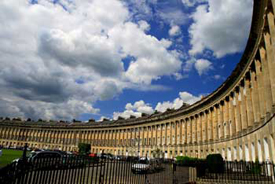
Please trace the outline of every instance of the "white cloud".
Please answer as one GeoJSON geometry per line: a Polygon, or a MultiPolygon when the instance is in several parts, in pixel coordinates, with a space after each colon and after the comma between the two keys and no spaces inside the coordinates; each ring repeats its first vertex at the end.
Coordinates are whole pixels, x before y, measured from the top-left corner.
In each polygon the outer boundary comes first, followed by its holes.
{"type": "Polygon", "coordinates": [[[118,119],[119,116],[125,118],[129,118],[131,116],[140,117],[142,113],[148,114],[152,114],[154,111],[150,104],[146,104],[143,100],[141,100],[136,102],[132,105],[131,103],[127,103],[125,107],[125,111],[123,112],[114,112],[113,115],[113,119],[118,119]]]}
{"type": "Polygon", "coordinates": [[[103,121],[105,119],[110,119],[107,117],[103,116],[102,115],[98,121],[103,121]]]}
{"type": "Polygon", "coordinates": [[[122,48],[121,52],[122,52],[127,56],[131,56],[135,58],[131,63],[125,75],[128,79],[134,83],[139,83],[150,84],[152,80],[156,80],[165,75],[173,75],[173,73],[179,71],[181,67],[181,62],[178,57],[175,51],[169,51],[167,50],[172,43],[165,39],[159,40],[152,36],[144,34],[143,30],[139,29],[137,25],[133,23],[128,22],[120,26],[114,27],[109,33],[110,38],[122,48]]]}
{"type": "Polygon", "coordinates": [[[216,80],[220,80],[222,78],[221,75],[215,75],[212,77],[216,80]]]}
{"type": "Polygon", "coordinates": [[[157,14],[160,18],[161,19],[168,24],[173,24],[182,25],[186,23],[188,19],[188,15],[183,12],[182,10],[177,7],[173,7],[165,6],[167,7],[157,10],[157,14]]]}
{"type": "Polygon", "coordinates": [[[185,6],[190,7],[192,7],[198,3],[206,2],[208,0],[182,0],[182,2],[185,6]]]}
{"type": "MultiPolygon", "coordinates": [[[[158,102],[155,108],[154,109],[160,112],[164,112],[168,109],[179,109],[183,104],[184,103],[190,104],[190,105],[200,100],[201,98],[201,96],[196,96],[191,94],[187,92],[180,92],[179,95],[180,96],[172,101],[173,102],[168,101],[162,102],[158,102]]],[[[151,105],[146,103],[142,100],[135,102],[134,104],[128,103],[125,105],[125,111],[121,112],[114,112],[113,115],[113,119],[117,119],[119,116],[124,118],[128,118],[132,115],[133,116],[140,117],[141,115],[141,113],[152,114],[154,111],[151,105]]]]}
{"type": "Polygon", "coordinates": [[[184,92],[180,92],[179,95],[180,95],[180,99],[185,103],[190,104],[190,105],[200,100],[201,98],[201,96],[197,96],[190,94],[192,93],[184,92]]]}
{"type": "Polygon", "coordinates": [[[191,71],[193,67],[196,62],[196,59],[194,58],[190,58],[192,59],[187,60],[184,65],[183,67],[183,71],[186,72],[187,72],[191,71]]]}
{"type": "MultiPolygon", "coordinates": [[[[246,43],[251,22],[252,8],[253,0],[232,1],[234,0],[208,0],[209,6],[205,5],[201,5],[197,7],[196,12],[192,16],[194,23],[190,26],[189,33],[190,33],[192,49],[190,50],[190,54],[197,54],[202,53],[205,49],[209,49],[213,51],[214,56],[220,58],[228,54],[237,53],[242,51],[246,43]]],[[[189,0],[184,2],[190,2],[189,0]]]]}
{"type": "Polygon", "coordinates": [[[140,29],[144,31],[149,31],[150,30],[150,26],[146,21],[142,20],[141,19],[138,23],[140,29]]]}
{"type": "Polygon", "coordinates": [[[181,30],[179,26],[177,25],[172,25],[169,31],[169,35],[172,36],[177,36],[181,34],[181,30]]]}
{"type": "MultiPolygon", "coordinates": [[[[0,2],[0,61],[1,65],[0,72],[0,91],[1,97],[0,116],[17,116],[50,119],[68,119],[77,118],[84,113],[98,113],[99,109],[93,107],[96,101],[110,99],[116,97],[123,89],[131,87],[137,90],[139,83],[147,83],[146,87],[141,88],[145,90],[159,89],[163,86],[156,86],[148,87],[152,80],[156,80],[164,75],[172,75],[180,69],[181,64],[175,51],[168,51],[171,42],[167,40],[160,40],[145,33],[150,27],[147,22],[142,21],[137,24],[130,21],[130,14],[123,2],[115,0],[104,1],[98,0],[91,1],[87,0],[79,1],[60,1],[55,4],[47,0],[40,0],[35,4],[30,4],[29,1],[4,0],[0,2]],[[128,55],[133,56],[134,59],[126,72],[122,59],[128,55]]],[[[151,111],[147,107],[142,107],[138,111],[151,111]]]]}
{"type": "Polygon", "coordinates": [[[202,98],[193,95],[187,92],[180,92],[179,95],[179,97],[173,100],[175,101],[171,102],[169,101],[163,102],[159,102],[155,108],[155,110],[159,111],[160,112],[164,112],[168,109],[179,109],[183,104],[184,103],[190,104],[190,105],[200,100],[202,98]]]}
{"type": "Polygon", "coordinates": [[[204,59],[200,59],[195,62],[195,67],[199,75],[201,76],[202,74],[206,74],[209,70],[213,69],[212,64],[210,61],[204,59]]]}
{"type": "Polygon", "coordinates": [[[45,120],[54,119],[66,119],[71,120],[78,117],[80,113],[81,114],[84,113],[95,114],[99,113],[99,109],[94,108],[88,103],[83,101],[75,100],[69,100],[65,102],[59,103],[52,103],[40,101],[32,101],[21,99],[17,99],[7,100],[0,98],[0,105],[1,111],[3,108],[3,110],[2,114],[9,117],[30,117],[36,119],[47,119],[45,120]]]}
{"type": "Polygon", "coordinates": [[[126,0],[128,1],[124,1],[126,5],[128,5],[130,12],[131,19],[133,19],[137,21],[142,20],[148,20],[146,21],[152,20],[157,21],[161,23],[182,25],[186,23],[188,19],[188,15],[181,9],[181,2],[179,1],[172,1],[144,0],[126,0]]]}
{"type": "MultiPolygon", "coordinates": [[[[160,112],[164,112],[168,109],[178,109],[184,104],[182,103],[192,104],[200,100],[202,98],[193,95],[187,92],[180,92],[179,95],[179,97],[173,100],[173,102],[168,101],[162,102],[157,103],[156,107],[154,109],[160,112]]],[[[143,100],[141,100],[134,103],[135,104],[127,103],[125,106],[125,111],[123,112],[114,112],[113,115],[113,119],[117,119],[120,116],[124,118],[128,118],[132,115],[138,117],[142,116],[141,115],[141,113],[152,114],[154,111],[150,104],[146,104],[143,100]]]]}

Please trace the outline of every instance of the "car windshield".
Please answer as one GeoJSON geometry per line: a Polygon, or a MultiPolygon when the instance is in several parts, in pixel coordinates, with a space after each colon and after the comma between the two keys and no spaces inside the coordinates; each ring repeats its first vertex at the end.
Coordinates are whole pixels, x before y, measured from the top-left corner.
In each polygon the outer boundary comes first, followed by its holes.
{"type": "Polygon", "coordinates": [[[144,164],[148,164],[148,160],[140,160],[139,163],[144,164]]]}
{"type": "Polygon", "coordinates": [[[35,155],[37,154],[34,152],[29,153],[27,154],[27,158],[30,158],[34,156],[35,155]]]}

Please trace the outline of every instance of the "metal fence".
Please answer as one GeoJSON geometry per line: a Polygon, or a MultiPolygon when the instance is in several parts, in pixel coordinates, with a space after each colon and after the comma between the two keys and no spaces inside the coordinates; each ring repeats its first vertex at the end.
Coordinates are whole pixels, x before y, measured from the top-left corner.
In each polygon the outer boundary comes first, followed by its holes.
{"type": "Polygon", "coordinates": [[[15,162],[5,167],[0,170],[0,183],[4,184],[60,184],[132,184],[176,184],[184,183],[188,182],[188,168],[180,167],[175,168],[172,163],[166,163],[162,161],[150,160],[150,169],[147,169],[141,166],[135,166],[137,172],[132,171],[133,167],[137,162],[137,158],[133,157],[120,157],[120,159],[112,159],[102,158],[70,155],[59,158],[40,158],[33,161],[23,161],[15,162]]]}
{"type": "Polygon", "coordinates": [[[197,164],[196,168],[197,170],[197,175],[199,179],[206,179],[212,181],[237,181],[235,180],[242,181],[248,181],[252,182],[254,181],[257,183],[270,183],[275,182],[275,165],[271,162],[261,162],[263,163],[255,162],[231,162],[225,161],[227,162],[217,163],[213,163],[209,164],[205,162],[200,162],[202,163],[197,164]]]}
{"type": "Polygon", "coordinates": [[[139,183],[145,183],[146,179],[146,174],[134,174],[131,170],[131,166],[136,162],[133,160],[112,160],[108,159],[94,158],[82,156],[76,156],[72,155],[59,158],[43,158],[37,159],[33,162],[26,162],[22,161],[15,163],[13,163],[4,168],[0,169],[0,183],[3,184],[26,184],[24,183],[33,184],[47,184],[45,183],[54,184],[56,183],[61,184],[92,184],[90,183],[96,184],[127,183],[132,184],[139,183]]]}

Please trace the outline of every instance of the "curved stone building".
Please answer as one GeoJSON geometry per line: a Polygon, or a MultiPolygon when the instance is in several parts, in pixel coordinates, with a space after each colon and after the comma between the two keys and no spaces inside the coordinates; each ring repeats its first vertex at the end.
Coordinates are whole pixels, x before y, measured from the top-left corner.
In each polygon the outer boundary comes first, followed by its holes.
{"type": "Polygon", "coordinates": [[[78,143],[89,143],[92,147],[92,152],[107,152],[119,155],[131,155],[152,156],[153,150],[160,149],[163,153],[163,157],[170,158],[180,155],[184,155],[196,157],[203,157],[211,153],[221,153],[226,160],[244,160],[249,161],[257,158],[261,161],[270,160],[275,161],[275,78],[275,28],[274,24],[275,0],[255,0],[251,30],[247,45],[241,60],[229,78],[215,91],[200,101],[190,106],[186,105],[177,110],[169,110],[164,113],[156,113],[152,115],[144,115],[139,118],[120,119],[112,121],[95,122],[91,120],[87,123],[74,122],[70,123],[65,122],[23,121],[16,119],[11,120],[5,119],[0,120],[0,145],[9,146],[22,146],[27,141],[30,147],[46,148],[51,149],[76,150],[78,143]]]}

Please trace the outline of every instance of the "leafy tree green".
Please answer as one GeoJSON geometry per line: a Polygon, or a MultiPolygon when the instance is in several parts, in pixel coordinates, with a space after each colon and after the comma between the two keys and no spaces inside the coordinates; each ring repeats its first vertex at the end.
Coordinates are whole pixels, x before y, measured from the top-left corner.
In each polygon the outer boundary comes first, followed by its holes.
{"type": "Polygon", "coordinates": [[[256,157],[256,160],[254,164],[253,164],[251,169],[251,173],[256,174],[261,174],[261,166],[258,159],[256,157]]]}
{"type": "Polygon", "coordinates": [[[177,156],[176,159],[176,163],[180,165],[187,166],[195,166],[197,163],[202,162],[206,159],[201,159],[192,157],[184,156],[177,156]]]}
{"type": "Polygon", "coordinates": [[[207,164],[209,171],[209,172],[214,173],[223,173],[225,168],[225,163],[222,156],[220,155],[222,154],[211,154],[206,157],[206,160],[207,164]]]}
{"type": "Polygon", "coordinates": [[[160,158],[162,154],[162,151],[158,148],[152,151],[152,153],[153,157],[156,158],[160,158]]]}
{"type": "Polygon", "coordinates": [[[82,155],[88,155],[90,153],[91,149],[91,145],[89,144],[84,143],[80,143],[78,144],[79,154],[82,155]]]}

